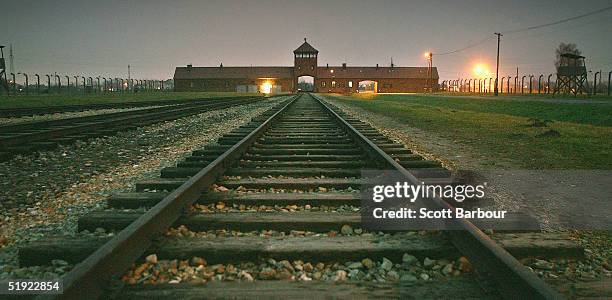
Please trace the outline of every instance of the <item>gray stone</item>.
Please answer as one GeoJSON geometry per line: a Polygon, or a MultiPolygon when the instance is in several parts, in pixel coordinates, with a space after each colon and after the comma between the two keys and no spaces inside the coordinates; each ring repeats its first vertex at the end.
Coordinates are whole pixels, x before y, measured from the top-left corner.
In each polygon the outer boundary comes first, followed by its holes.
{"type": "Polygon", "coordinates": [[[389,271],[387,274],[387,279],[391,281],[395,281],[399,280],[399,274],[395,271],[389,271]]]}
{"type": "Polygon", "coordinates": [[[384,257],[383,256],[382,265],[381,263],[381,268],[386,271],[388,271],[392,269],[393,265],[393,263],[388,259],[384,257]]]}
{"type": "Polygon", "coordinates": [[[452,273],[453,269],[453,265],[449,263],[450,264],[446,264],[442,270],[442,272],[444,275],[448,275],[452,273]]]}
{"type": "Polygon", "coordinates": [[[350,263],[347,267],[350,269],[358,269],[363,267],[363,264],[360,262],[352,262],[354,263],[350,263]]]}
{"type": "Polygon", "coordinates": [[[407,253],[404,253],[402,257],[402,262],[408,265],[411,265],[417,262],[419,260],[416,257],[407,253]]]}
{"type": "Polygon", "coordinates": [[[434,265],[435,261],[436,260],[432,260],[427,257],[426,257],[423,262],[423,266],[426,268],[430,268],[434,265]]]}
{"type": "Polygon", "coordinates": [[[375,265],[374,263],[371,259],[367,258],[366,258],[361,261],[362,265],[366,267],[368,269],[372,269],[375,265]]]}

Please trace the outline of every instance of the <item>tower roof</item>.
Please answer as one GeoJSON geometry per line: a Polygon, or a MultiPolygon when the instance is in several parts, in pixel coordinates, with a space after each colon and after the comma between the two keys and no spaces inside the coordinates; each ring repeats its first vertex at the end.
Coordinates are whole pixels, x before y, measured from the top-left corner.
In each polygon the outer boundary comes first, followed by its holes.
{"type": "Polygon", "coordinates": [[[304,38],[304,43],[292,52],[297,53],[318,53],[319,51],[309,44],[306,40],[306,38],[304,38]]]}

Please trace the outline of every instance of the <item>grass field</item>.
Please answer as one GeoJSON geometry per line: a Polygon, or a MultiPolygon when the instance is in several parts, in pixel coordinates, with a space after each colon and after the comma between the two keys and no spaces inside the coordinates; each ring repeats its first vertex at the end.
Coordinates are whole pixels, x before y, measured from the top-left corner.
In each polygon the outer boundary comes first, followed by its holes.
{"type": "Polygon", "coordinates": [[[113,103],[141,101],[164,100],[182,99],[203,98],[229,96],[252,95],[257,95],[255,94],[225,93],[219,92],[215,93],[211,92],[154,92],[150,93],[142,92],[137,93],[110,93],[91,95],[34,95],[13,97],[4,95],[0,96],[0,108],[44,107],[45,106],[72,105],[82,105],[102,103],[113,103]]]}
{"type": "Polygon", "coordinates": [[[408,95],[373,95],[343,96],[335,95],[334,98],[376,113],[391,117],[406,125],[435,133],[478,150],[491,157],[498,157],[514,161],[518,167],[534,169],[612,169],[612,103],[562,103],[535,101],[519,101],[497,100],[488,97],[484,98],[408,95]]]}

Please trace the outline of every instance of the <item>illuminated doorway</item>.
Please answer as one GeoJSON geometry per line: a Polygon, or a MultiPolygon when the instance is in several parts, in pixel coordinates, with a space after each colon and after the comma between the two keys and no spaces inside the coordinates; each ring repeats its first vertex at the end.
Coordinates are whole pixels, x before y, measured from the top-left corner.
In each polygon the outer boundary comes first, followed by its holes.
{"type": "Polygon", "coordinates": [[[358,89],[359,93],[377,93],[378,91],[378,82],[370,80],[366,80],[364,81],[360,81],[358,85],[358,89]]]}
{"type": "Polygon", "coordinates": [[[305,75],[306,76],[302,76],[298,77],[297,88],[298,92],[299,91],[311,92],[314,91],[314,77],[305,75]]]}

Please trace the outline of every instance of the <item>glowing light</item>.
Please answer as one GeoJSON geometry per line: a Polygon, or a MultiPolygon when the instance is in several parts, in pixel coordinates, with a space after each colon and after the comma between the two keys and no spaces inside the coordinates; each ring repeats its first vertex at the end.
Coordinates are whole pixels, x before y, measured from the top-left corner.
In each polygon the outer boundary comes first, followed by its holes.
{"type": "Polygon", "coordinates": [[[474,66],[473,71],[473,73],[476,77],[481,78],[490,77],[492,73],[490,71],[487,65],[482,63],[478,63],[474,66]]]}
{"type": "Polygon", "coordinates": [[[272,84],[269,82],[264,82],[261,86],[261,91],[266,94],[269,94],[271,92],[272,88],[272,84]]]}
{"type": "Polygon", "coordinates": [[[426,52],[425,51],[424,56],[426,59],[431,59],[432,53],[430,52],[426,52]]]}

